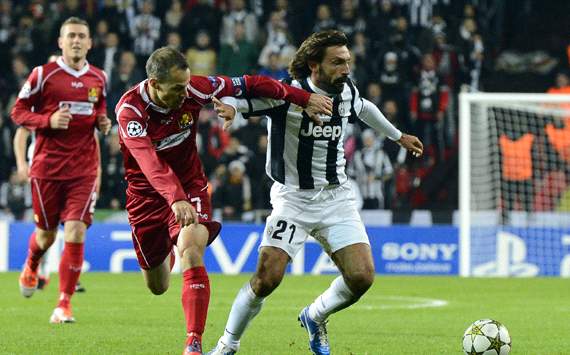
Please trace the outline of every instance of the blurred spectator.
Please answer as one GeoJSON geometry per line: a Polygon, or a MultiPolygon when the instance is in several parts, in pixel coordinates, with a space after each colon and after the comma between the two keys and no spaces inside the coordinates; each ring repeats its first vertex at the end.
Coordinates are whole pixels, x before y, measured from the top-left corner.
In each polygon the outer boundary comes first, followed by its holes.
{"type": "Polygon", "coordinates": [[[12,171],[9,180],[1,183],[0,186],[0,206],[7,214],[12,215],[15,220],[23,220],[25,215],[26,210],[30,209],[32,201],[31,190],[28,186],[29,183],[20,181],[16,171],[12,171]]]}
{"type": "Polygon", "coordinates": [[[10,53],[10,49],[13,44],[14,39],[16,31],[15,23],[17,18],[13,12],[12,0],[0,0],[0,52],[4,54],[0,58],[0,67],[4,68],[8,66],[10,61],[10,56],[5,54],[10,53]]]}
{"type": "Polygon", "coordinates": [[[157,46],[157,42],[160,37],[161,20],[157,17],[153,15],[153,11],[154,7],[152,1],[148,0],[144,0],[142,4],[141,14],[134,17],[131,29],[131,35],[133,39],[133,50],[137,58],[137,62],[142,71],[147,58],[154,50],[157,46]]]}
{"type": "Polygon", "coordinates": [[[554,94],[570,94],[570,79],[567,73],[562,71],[556,74],[555,81],[555,86],[552,87],[548,89],[547,93],[554,94]]]}
{"type": "Polygon", "coordinates": [[[313,27],[313,32],[318,32],[330,29],[334,29],[336,27],[336,23],[332,15],[331,9],[330,9],[329,5],[324,4],[320,4],[317,9],[316,18],[315,23],[313,27]]]}
{"type": "Polygon", "coordinates": [[[209,0],[198,0],[198,3],[192,6],[190,10],[185,12],[181,25],[180,33],[184,34],[183,39],[183,47],[187,48],[193,45],[195,35],[199,30],[207,31],[209,34],[214,48],[219,48],[219,43],[220,29],[222,16],[220,10],[213,6],[209,0]]]}
{"type": "Polygon", "coordinates": [[[363,201],[362,209],[375,209],[384,208],[384,182],[392,178],[393,173],[393,169],[387,154],[382,149],[381,141],[377,139],[375,133],[371,129],[367,129],[362,132],[363,147],[355,152],[351,167],[351,174],[357,182],[363,201]]]}
{"type": "Polygon", "coordinates": [[[109,33],[109,27],[107,21],[104,19],[99,19],[96,24],[94,33],[92,35],[92,46],[91,50],[99,49],[104,47],[106,38],[108,33],[109,33]]]}
{"type": "Polygon", "coordinates": [[[217,73],[220,74],[230,76],[230,77],[242,75],[246,73],[251,73],[256,64],[258,57],[258,50],[256,46],[245,38],[245,28],[243,24],[237,23],[234,28],[234,39],[229,43],[222,44],[218,60],[218,66],[217,73]]]}
{"type": "Polygon", "coordinates": [[[382,88],[378,82],[369,82],[366,88],[366,99],[367,99],[373,103],[378,107],[380,108],[382,104],[383,100],[382,93],[382,88]]]}
{"type": "Polygon", "coordinates": [[[231,43],[234,37],[235,25],[239,23],[244,25],[245,35],[246,40],[252,43],[256,43],[257,41],[258,28],[257,19],[254,14],[247,10],[245,4],[245,0],[230,0],[230,11],[223,17],[220,38],[220,43],[231,43]]]}
{"type": "Polygon", "coordinates": [[[469,18],[464,20],[459,30],[460,35],[459,48],[460,62],[462,66],[463,76],[463,84],[466,86],[464,90],[477,91],[480,89],[479,85],[483,59],[484,57],[484,48],[482,38],[477,32],[477,26],[475,20],[469,18]]]}
{"type": "Polygon", "coordinates": [[[397,55],[395,52],[390,51],[385,53],[379,62],[378,77],[379,82],[383,90],[383,94],[386,99],[393,99],[400,103],[405,100],[405,92],[404,81],[405,83],[403,72],[405,72],[405,68],[402,68],[397,55]]]}
{"type": "Polygon", "coordinates": [[[131,42],[129,36],[130,32],[128,23],[125,14],[121,12],[118,6],[119,1],[113,0],[104,0],[102,6],[98,11],[98,17],[105,19],[108,23],[110,32],[114,32],[118,34],[120,38],[120,42],[125,43],[131,42]]]}
{"type": "Polygon", "coordinates": [[[213,202],[214,208],[222,208],[223,218],[229,220],[240,220],[243,212],[252,210],[252,199],[251,184],[249,178],[245,172],[245,165],[240,160],[236,160],[229,163],[227,176],[225,180],[215,191],[213,197],[213,202]]]}
{"type": "Polygon", "coordinates": [[[252,156],[252,152],[244,145],[240,142],[238,138],[232,135],[229,140],[229,144],[225,147],[224,151],[219,160],[219,164],[227,165],[231,162],[237,160],[241,161],[244,165],[249,164],[252,156]]]}
{"type": "Polygon", "coordinates": [[[433,51],[433,55],[437,69],[438,75],[442,77],[446,84],[450,89],[451,92],[455,92],[457,76],[459,72],[459,63],[457,54],[453,48],[447,42],[447,37],[445,33],[440,31],[434,33],[435,43],[435,47],[433,51]]]}
{"type": "MultiPolygon", "coordinates": [[[[14,55],[18,54],[24,56],[27,62],[36,65],[41,64],[38,62],[38,53],[43,53],[43,43],[40,32],[33,26],[33,19],[29,16],[24,15],[19,19],[14,41],[14,43],[11,47],[11,53],[14,55]]],[[[45,58],[44,54],[39,56],[40,58],[45,58]]]]}
{"type": "Polygon", "coordinates": [[[443,81],[437,74],[434,60],[432,54],[426,54],[423,58],[419,80],[413,90],[410,99],[410,111],[412,119],[416,125],[416,131],[418,136],[423,143],[427,154],[424,154],[426,158],[443,159],[444,140],[443,133],[443,127],[445,115],[448,106],[449,96],[448,88],[443,81]]]}
{"type": "Polygon", "coordinates": [[[166,46],[173,48],[179,51],[182,51],[182,39],[179,33],[177,32],[169,32],[166,36],[166,46]]]}
{"type": "Polygon", "coordinates": [[[254,151],[251,163],[251,168],[248,173],[251,178],[253,207],[256,209],[262,209],[267,210],[271,208],[270,199],[270,191],[274,181],[266,175],[265,169],[265,165],[267,150],[268,140],[266,131],[264,133],[258,136],[257,145],[254,151]]]}
{"type": "Polygon", "coordinates": [[[280,57],[280,65],[283,67],[287,67],[290,61],[294,56],[296,49],[291,43],[291,39],[287,27],[286,23],[279,13],[273,12],[271,15],[268,25],[268,35],[266,43],[262,49],[259,57],[258,64],[263,67],[269,65],[269,55],[272,53],[279,53],[280,57]]]}
{"type": "MultiPolygon", "coordinates": [[[[396,101],[392,100],[386,100],[383,105],[381,111],[390,122],[398,128],[403,131],[412,131],[412,127],[405,119],[401,117],[396,101]]],[[[394,165],[395,170],[405,162],[407,155],[406,149],[397,144],[388,143],[383,145],[383,149],[389,157],[390,162],[394,165]]]]}
{"type": "Polygon", "coordinates": [[[336,22],[336,29],[337,29],[345,33],[349,39],[349,41],[352,41],[354,36],[357,32],[362,32],[366,29],[366,24],[363,19],[358,16],[357,12],[357,8],[358,2],[351,0],[341,0],[340,13],[338,18],[336,22]]]}
{"type": "Polygon", "coordinates": [[[112,76],[111,74],[112,79],[109,90],[107,103],[108,107],[107,113],[114,118],[115,105],[123,94],[130,88],[145,78],[137,66],[137,61],[134,52],[126,51],[121,53],[119,64],[113,71],[112,76]]]}
{"type": "Polygon", "coordinates": [[[247,147],[249,151],[254,152],[258,149],[259,137],[267,134],[267,123],[266,119],[259,116],[252,116],[245,120],[246,124],[242,126],[231,134],[238,139],[240,143],[247,147]]]}
{"type": "Polygon", "coordinates": [[[193,75],[214,75],[216,72],[216,67],[217,55],[214,49],[211,45],[210,35],[205,31],[199,31],[196,35],[195,45],[188,49],[186,53],[186,57],[190,70],[193,75]]]}
{"type": "Polygon", "coordinates": [[[286,68],[282,66],[282,62],[280,57],[280,53],[276,52],[271,52],[268,57],[268,65],[261,68],[258,73],[259,75],[263,75],[271,77],[277,80],[285,79],[289,77],[288,72],[286,68]]]}
{"type": "Polygon", "coordinates": [[[182,3],[180,0],[173,0],[170,7],[167,11],[164,18],[164,33],[176,32],[180,32],[181,28],[181,24],[184,17],[184,13],[182,3]]]}
{"type": "Polygon", "coordinates": [[[101,167],[102,169],[100,195],[98,201],[99,206],[105,208],[120,209],[124,208],[126,199],[125,190],[126,192],[126,183],[124,179],[124,169],[122,152],[120,150],[119,138],[117,126],[114,126],[110,133],[101,140],[101,167]]]}
{"type": "Polygon", "coordinates": [[[204,167],[204,170],[207,177],[210,177],[216,167],[218,162],[229,142],[229,135],[223,131],[222,127],[219,123],[215,111],[206,109],[202,109],[200,112],[198,130],[196,139],[197,149],[204,167]]]}
{"type": "Polygon", "coordinates": [[[381,0],[379,7],[376,0],[367,0],[363,2],[364,9],[364,13],[367,14],[366,31],[366,35],[370,42],[370,48],[373,53],[382,53],[387,50],[388,40],[387,34],[391,32],[391,29],[395,20],[399,15],[399,10],[393,3],[391,0],[381,0]]]}
{"type": "Polygon", "coordinates": [[[360,90],[364,90],[370,80],[370,71],[366,65],[366,61],[361,59],[362,57],[354,55],[351,50],[352,62],[350,66],[350,73],[349,75],[359,89],[360,90]]]}
{"type": "Polygon", "coordinates": [[[107,75],[107,85],[110,85],[113,79],[113,74],[114,69],[119,62],[120,57],[122,52],[119,46],[119,36],[114,32],[110,32],[106,34],[105,38],[104,47],[96,48],[91,51],[92,55],[91,61],[92,59],[93,64],[103,69],[107,75]]]}

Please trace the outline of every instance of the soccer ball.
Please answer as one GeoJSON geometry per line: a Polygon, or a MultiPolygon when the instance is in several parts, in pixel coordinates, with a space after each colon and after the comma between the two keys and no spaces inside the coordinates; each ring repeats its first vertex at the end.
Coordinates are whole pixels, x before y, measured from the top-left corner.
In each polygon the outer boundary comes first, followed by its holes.
{"type": "Polygon", "coordinates": [[[508,331],[506,327],[497,321],[489,319],[476,320],[472,325],[468,327],[463,336],[463,340],[462,344],[464,353],[467,355],[509,355],[511,348],[511,339],[508,331]]]}

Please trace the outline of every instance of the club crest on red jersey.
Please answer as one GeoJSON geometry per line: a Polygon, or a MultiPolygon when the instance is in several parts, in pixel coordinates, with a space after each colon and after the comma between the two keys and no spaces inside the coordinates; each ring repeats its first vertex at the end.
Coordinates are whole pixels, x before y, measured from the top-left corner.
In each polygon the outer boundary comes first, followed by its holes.
{"type": "Polygon", "coordinates": [[[191,126],[193,122],[193,118],[192,114],[188,112],[183,114],[178,121],[179,126],[181,129],[185,129],[190,127],[191,126]]]}
{"type": "Polygon", "coordinates": [[[96,87],[92,87],[88,89],[88,101],[94,103],[98,102],[100,94],[100,89],[96,87]]]}

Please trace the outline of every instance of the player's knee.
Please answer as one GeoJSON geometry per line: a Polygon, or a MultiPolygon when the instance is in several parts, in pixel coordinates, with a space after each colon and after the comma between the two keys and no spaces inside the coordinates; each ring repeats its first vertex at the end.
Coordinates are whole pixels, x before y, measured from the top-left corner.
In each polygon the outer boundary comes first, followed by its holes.
{"type": "Polygon", "coordinates": [[[169,287],[169,283],[167,282],[149,282],[148,281],[147,286],[153,295],[159,295],[163,294],[167,291],[169,287]]]}
{"type": "Polygon", "coordinates": [[[270,295],[279,285],[282,279],[282,278],[275,275],[268,275],[266,274],[261,276],[257,274],[251,279],[251,285],[254,292],[258,297],[266,297],[270,295]]]}
{"type": "Polygon", "coordinates": [[[352,292],[355,296],[359,297],[363,295],[372,285],[374,281],[374,270],[359,270],[349,274],[345,276],[345,281],[352,292]]]}
{"type": "Polygon", "coordinates": [[[36,242],[39,248],[44,250],[48,248],[54,243],[56,236],[57,231],[48,231],[42,230],[36,232],[36,242]]]}

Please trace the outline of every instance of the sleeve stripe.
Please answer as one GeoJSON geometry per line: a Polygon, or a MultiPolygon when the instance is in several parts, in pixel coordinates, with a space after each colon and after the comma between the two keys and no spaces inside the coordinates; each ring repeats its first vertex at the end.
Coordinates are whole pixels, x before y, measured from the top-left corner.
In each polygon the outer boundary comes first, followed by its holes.
{"type": "Polygon", "coordinates": [[[33,95],[37,93],[40,89],[42,83],[43,73],[43,67],[38,65],[37,70],[38,75],[36,85],[30,92],[30,95],[33,95]]]}
{"type": "Polygon", "coordinates": [[[47,75],[45,79],[42,81],[41,86],[42,91],[43,89],[43,88],[48,79],[53,75],[58,72],[62,70],[64,70],[60,67],[59,67],[47,75]]]}
{"type": "Polygon", "coordinates": [[[123,103],[119,108],[116,113],[117,118],[118,118],[123,109],[128,108],[132,110],[141,118],[143,118],[143,116],[141,112],[134,106],[126,103],[123,103]]]}
{"type": "Polygon", "coordinates": [[[220,91],[224,89],[225,85],[225,81],[221,80],[220,86],[211,94],[206,94],[199,91],[196,88],[192,87],[189,83],[188,88],[192,93],[193,94],[202,99],[207,100],[218,94],[220,91]]]}

